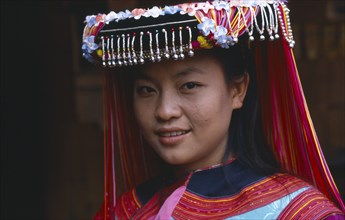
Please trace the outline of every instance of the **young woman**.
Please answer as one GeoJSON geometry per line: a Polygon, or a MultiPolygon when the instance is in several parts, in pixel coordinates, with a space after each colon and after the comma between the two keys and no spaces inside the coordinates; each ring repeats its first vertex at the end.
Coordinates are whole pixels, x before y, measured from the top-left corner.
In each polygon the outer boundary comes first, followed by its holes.
{"type": "Polygon", "coordinates": [[[105,192],[104,205],[94,219],[327,219],[344,219],[344,206],[325,162],[311,122],[299,80],[291,49],[294,44],[286,5],[281,0],[252,2],[222,1],[188,3],[160,8],[142,9],[87,17],[83,45],[84,56],[91,61],[100,63],[105,67],[115,67],[116,71],[105,71],[105,113],[106,117],[105,166],[105,192]]]}

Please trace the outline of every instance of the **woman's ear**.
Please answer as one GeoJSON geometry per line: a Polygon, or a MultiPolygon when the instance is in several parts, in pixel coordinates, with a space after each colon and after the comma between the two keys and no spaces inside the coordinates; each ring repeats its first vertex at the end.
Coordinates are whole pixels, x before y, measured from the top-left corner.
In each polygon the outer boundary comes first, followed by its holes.
{"type": "Polygon", "coordinates": [[[243,106],[243,102],[246,95],[247,90],[249,83],[250,78],[248,73],[246,73],[232,80],[230,87],[231,90],[232,106],[233,109],[238,109],[242,107],[243,106]]]}

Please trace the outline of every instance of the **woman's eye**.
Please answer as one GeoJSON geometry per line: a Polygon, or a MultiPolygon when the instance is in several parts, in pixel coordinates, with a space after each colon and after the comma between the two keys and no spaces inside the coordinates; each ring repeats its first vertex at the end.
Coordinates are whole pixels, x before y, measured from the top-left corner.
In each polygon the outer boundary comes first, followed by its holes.
{"type": "Polygon", "coordinates": [[[152,88],[147,86],[138,86],[136,90],[139,95],[147,95],[152,93],[156,91],[152,88]]]}
{"type": "Polygon", "coordinates": [[[196,88],[200,86],[198,83],[193,82],[189,82],[184,84],[183,83],[182,89],[185,89],[190,90],[196,88]]]}

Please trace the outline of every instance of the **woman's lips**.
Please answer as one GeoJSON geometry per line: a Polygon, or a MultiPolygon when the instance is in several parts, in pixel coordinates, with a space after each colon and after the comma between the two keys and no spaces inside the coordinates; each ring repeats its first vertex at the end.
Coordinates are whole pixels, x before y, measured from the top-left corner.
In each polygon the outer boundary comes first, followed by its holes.
{"type": "Polygon", "coordinates": [[[165,145],[171,146],[180,144],[186,137],[189,134],[190,130],[179,130],[165,129],[161,129],[157,131],[157,136],[158,134],[160,144],[165,145]]]}
{"type": "Polygon", "coordinates": [[[187,131],[175,131],[171,132],[163,132],[159,133],[159,136],[166,137],[174,137],[179,136],[183,134],[187,133],[187,131]]]}

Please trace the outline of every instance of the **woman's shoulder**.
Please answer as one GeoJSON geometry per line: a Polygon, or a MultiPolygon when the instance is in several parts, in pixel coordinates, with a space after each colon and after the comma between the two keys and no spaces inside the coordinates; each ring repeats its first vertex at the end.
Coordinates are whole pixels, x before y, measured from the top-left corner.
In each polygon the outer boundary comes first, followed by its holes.
{"type": "Polygon", "coordinates": [[[163,178],[159,176],[148,180],[138,185],[123,193],[117,198],[115,212],[117,217],[119,217],[127,219],[134,215],[139,209],[148,202],[161,187],[161,178],[163,178]]]}
{"type": "MultiPolygon", "coordinates": [[[[235,176],[230,173],[225,176],[221,182],[216,177],[206,181],[212,182],[213,186],[206,184],[208,192],[213,193],[205,193],[205,188],[201,193],[193,188],[186,191],[185,196],[181,198],[180,203],[184,205],[179,207],[179,214],[183,215],[187,213],[186,204],[195,209],[194,204],[203,204],[204,209],[198,212],[211,213],[220,208],[224,211],[216,211],[217,215],[221,215],[225,218],[232,217],[242,219],[262,219],[266,217],[274,219],[293,219],[298,216],[296,219],[310,219],[322,219],[330,216],[341,215],[342,213],[335,205],[311,184],[295,176],[284,173],[276,173],[268,175],[260,174],[254,170],[250,169],[240,169],[235,176]]],[[[197,181],[200,189],[204,183],[201,181],[197,181]]]]}
{"type": "Polygon", "coordinates": [[[141,208],[141,204],[137,197],[136,190],[135,188],[130,189],[132,190],[127,191],[119,196],[117,199],[116,203],[115,212],[117,217],[122,218],[128,219],[136,212],[141,208]]]}
{"type": "Polygon", "coordinates": [[[308,182],[298,177],[292,175],[286,174],[276,174],[272,176],[272,179],[282,183],[282,187],[286,188],[288,193],[284,196],[278,200],[271,204],[271,206],[276,207],[278,203],[284,208],[280,214],[278,218],[281,219],[325,219],[329,217],[344,216],[344,213],[329,199],[322,193],[318,189],[308,182]]]}

